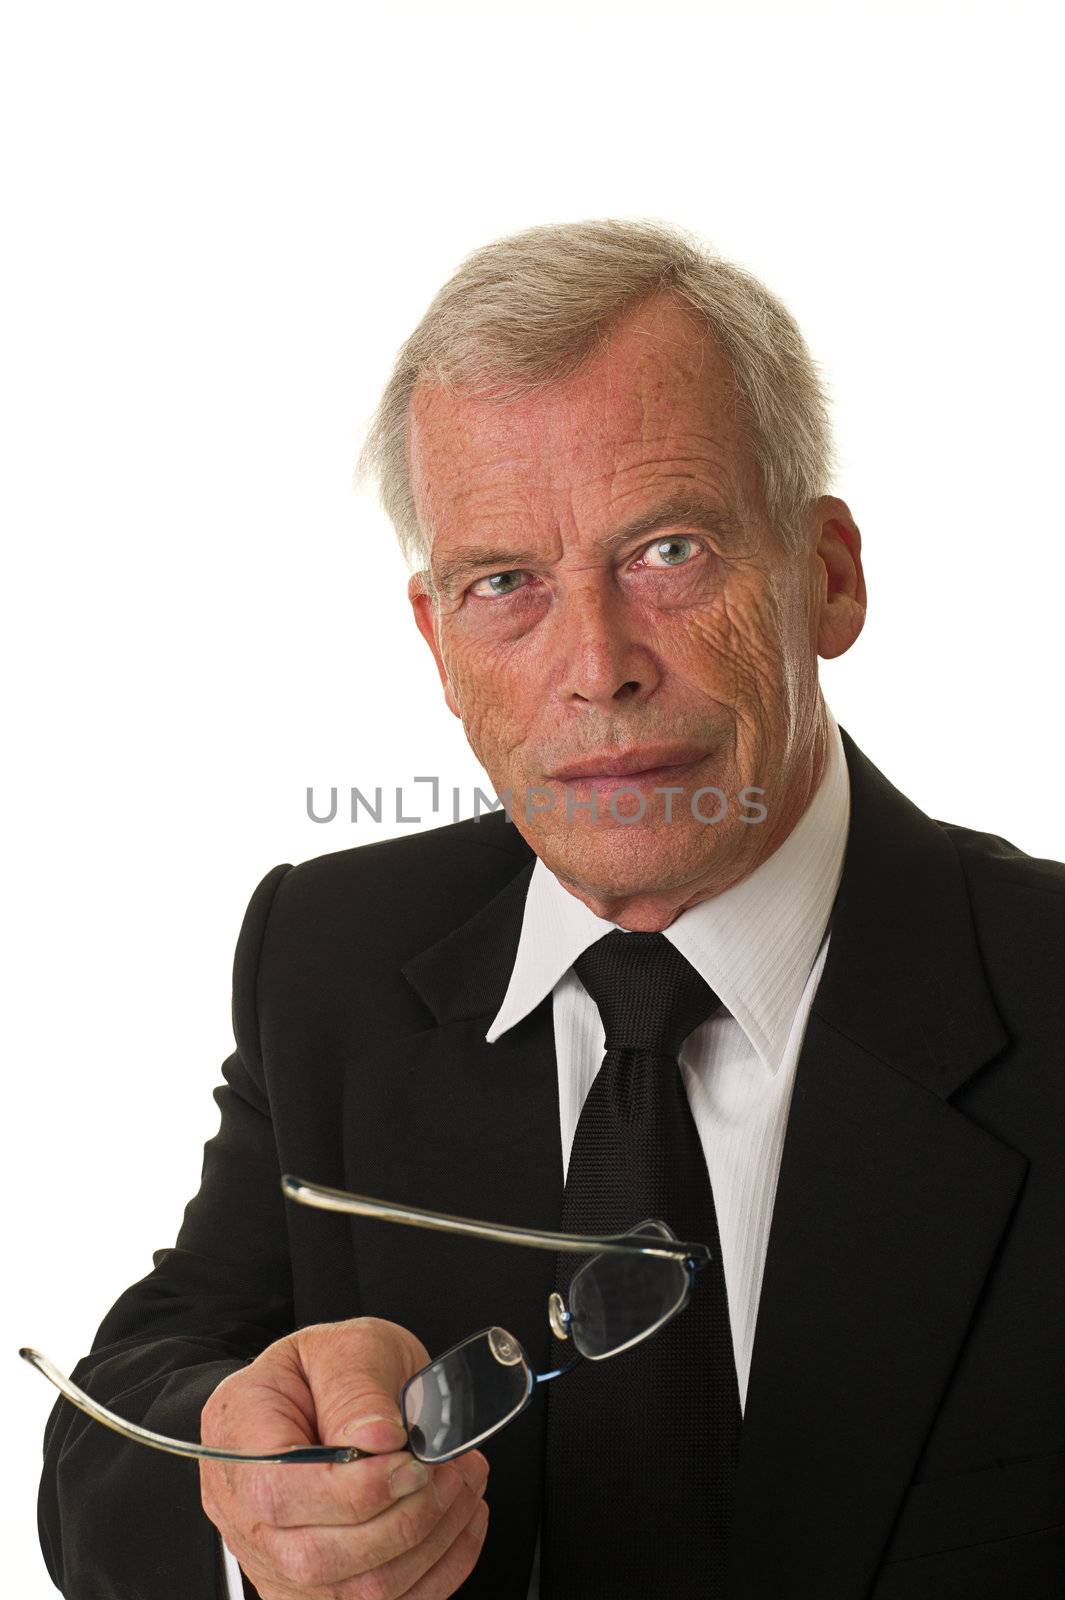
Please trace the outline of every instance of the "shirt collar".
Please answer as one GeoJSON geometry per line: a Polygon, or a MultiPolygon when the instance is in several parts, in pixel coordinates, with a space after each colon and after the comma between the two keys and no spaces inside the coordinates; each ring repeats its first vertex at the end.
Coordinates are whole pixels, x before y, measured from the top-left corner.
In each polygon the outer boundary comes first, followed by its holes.
{"type": "MultiPolygon", "coordinates": [[[[821,782],[795,827],[776,851],[740,882],[683,912],[664,932],[712,988],[741,1027],[769,1073],[777,1072],[805,985],[823,939],[840,877],[849,822],[849,776],[837,722],[828,710],[828,751],[821,782]]],[[[586,948],[615,928],[567,890],[538,857],[527,893],[519,942],[507,992],[485,1038],[489,1044],[528,1015],[552,990],[586,948]]]]}

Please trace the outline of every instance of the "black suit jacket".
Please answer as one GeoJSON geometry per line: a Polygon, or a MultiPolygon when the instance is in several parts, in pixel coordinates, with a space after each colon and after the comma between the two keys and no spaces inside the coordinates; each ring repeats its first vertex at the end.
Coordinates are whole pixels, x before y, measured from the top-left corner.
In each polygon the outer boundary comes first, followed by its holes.
{"type": "MultiPolygon", "coordinates": [[[[853,811],[828,958],[806,1030],[790,1111],[761,1294],[743,1432],[731,1600],[1045,1600],[1065,1592],[1065,867],[1027,857],[1002,839],[931,820],[888,783],[844,732],[853,811]]],[[[542,1370],[553,1364],[546,1312],[554,1260],[549,1254],[309,1211],[281,1200],[281,1171],[426,1208],[549,1229],[560,1226],[562,1166],[550,998],[491,1047],[483,1037],[509,980],[533,855],[500,814],[271,870],[251,898],[235,954],[233,1004],[236,1050],[224,1064],[220,1130],[206,1147],[201,1188],[186,1210],[175,1248],[156,1252],[153,1272],[120,1296],[74,1376],[107,1404],[162,1431],[197,1438],[200,1407],[219,1379],[294,1327],[368,1313],[414,1329],[433,1354],[491,1322],[511,1328],[542,1370]]],[[[49,1419],[40,1500],[42,1543],[52,1577],[71,1600],[194,1600],[223,1595],[218,1540],[200,1505],[196,1464],[125,1443],[59,1400],[49,1419]]],[[[525,1600],[539,1515],[545,1407],[542,1397],[489,1444],[491,1524],[480,1563],[460,1592],[472,1600],[525,1600]]]]}

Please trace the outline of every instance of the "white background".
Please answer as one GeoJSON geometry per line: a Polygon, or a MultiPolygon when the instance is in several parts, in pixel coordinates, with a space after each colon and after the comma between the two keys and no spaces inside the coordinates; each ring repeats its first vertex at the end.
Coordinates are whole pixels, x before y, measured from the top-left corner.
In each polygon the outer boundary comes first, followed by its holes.
{"type": "Polygon", "coordinates": [[[110,1304],[173,1238],[218,1117],[210,1094],[230,1046],[229,979],[234,940],[250,892],[269,867],[410,829],[307,819],[306,786],[394,786],[431,772],[469,793],[480,776],[407,613],[403,566],[379,509],[351,487],[353,458],[396,348],[463,254],[496,235],[538,222],[607,215],[659,217],[693,229],[763,277],[795,312],[834,395],[842,465],[837,485],[863,530],[871,612],[858,646],[823,672],[829,705],[881,771],[932,815],[1003,834],[1030,853],[1065,857],[1061,741],[1061,287],[1059,79],[1051,5],[900,4],[465,4],[24,3],[8,8],[0,57],[3,246],[3,636],[6,727],[3,1050],[7,1195],[3,1325],[5,1592],[30,1600],[53,1594],[36,1544],[35,1503],[43,1425],[55,1393],[15,1355],[28,1341],[70,1370],[110,1304]]]}

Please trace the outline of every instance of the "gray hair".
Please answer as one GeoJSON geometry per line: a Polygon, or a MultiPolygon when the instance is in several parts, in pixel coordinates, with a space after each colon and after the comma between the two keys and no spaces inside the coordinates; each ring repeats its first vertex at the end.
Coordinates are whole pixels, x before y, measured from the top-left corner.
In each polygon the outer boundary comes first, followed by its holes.
{"type": "Polygon", "coordinates": [[[438,293],[399,352],[358,460],[356,481],[372,476],[410,567],[428,569],[431,535],[419,525],[409,473],[408,420],[412,391],[425,380],[505,403],[571,375],[600,346],[625,314],[653,295],[669,292],[691,309],[721,344],[730,364],[769,519],[789,546],[795,547],[808,504],[826,492],[834,460],[827,400],[816,367],[793,316],[759,280],[680,229],[654,222],[605,219],[534,227],[489,243],[470,254],[438,293]]]}

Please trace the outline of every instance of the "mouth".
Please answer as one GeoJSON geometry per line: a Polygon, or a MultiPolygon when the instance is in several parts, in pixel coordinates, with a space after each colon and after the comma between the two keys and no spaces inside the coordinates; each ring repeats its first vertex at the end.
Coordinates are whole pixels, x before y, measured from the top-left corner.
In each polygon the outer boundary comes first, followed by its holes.
{"type": "Polygon", "coordinates": [[[579,793],[597,791],[607,792],[625,788],[652,789],[658,787],[679,786],[708,753],[704,750],[687,747],[648,747],[628,752],[586,756],[548,775],[548,781],[561,783],[579,793]]]}

